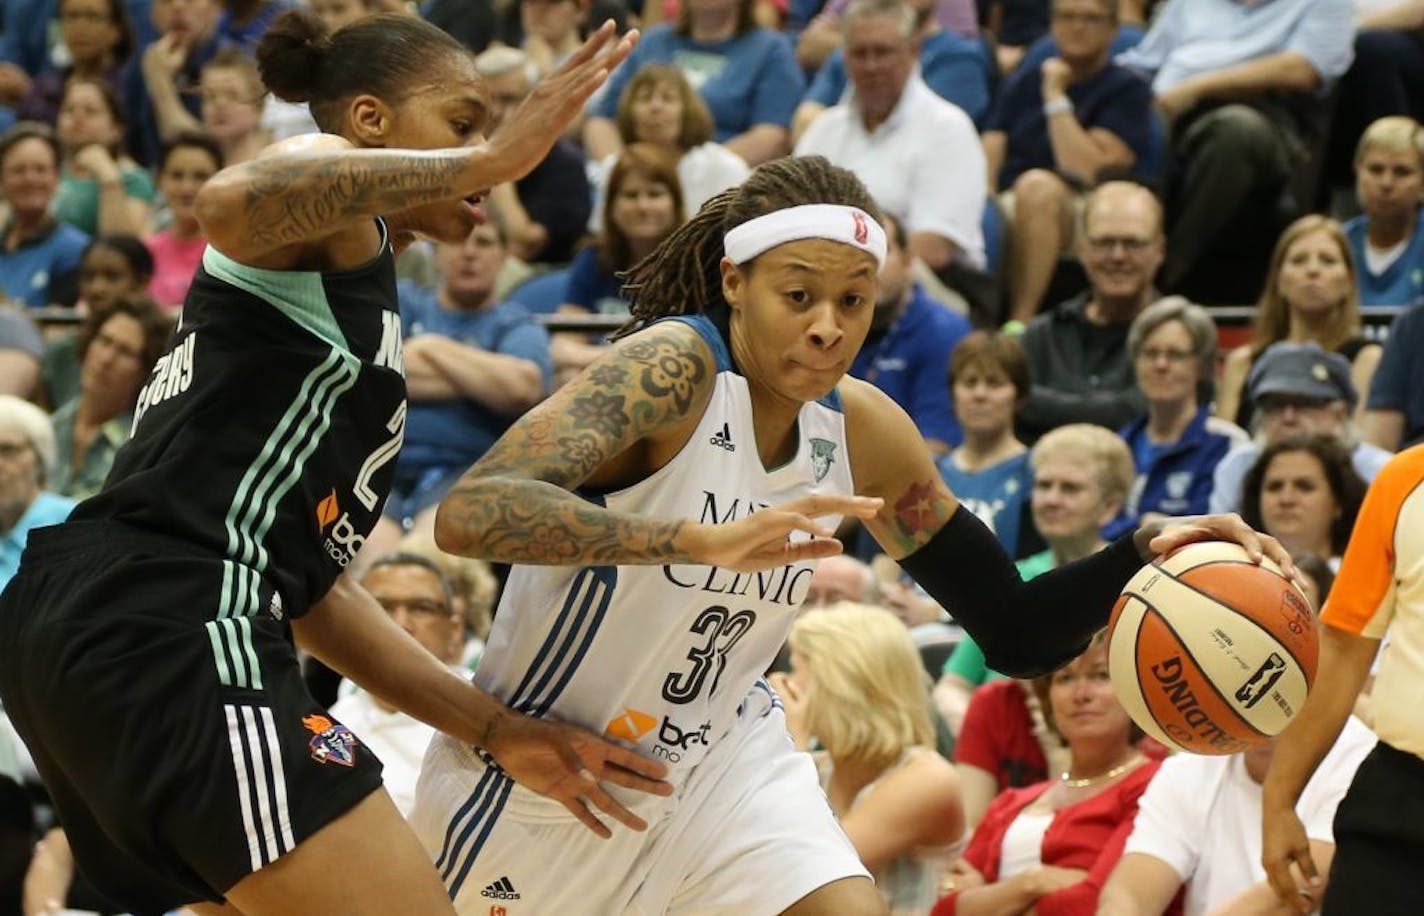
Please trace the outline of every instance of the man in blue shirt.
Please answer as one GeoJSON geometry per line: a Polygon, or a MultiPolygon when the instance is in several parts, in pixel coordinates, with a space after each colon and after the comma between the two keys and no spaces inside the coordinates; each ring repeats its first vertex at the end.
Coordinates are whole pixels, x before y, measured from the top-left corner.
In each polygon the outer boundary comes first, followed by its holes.
{"type": "Polygon", "coordinates": [[[1148,158],[1152,139],[1151,90],[1137,74],[1111,63],[1109,55],[1118,27],[1117,4],[1108,0],[1059,0],[1052,5],[1052,32],[1058,55],[1018,70],[1008,81],[986,125],[983,143],[993,190],[1012,191],[1000,200],[1011,217],[1009,318],[1026,323],[1036,315],[1062,253],[1070,252],[1082,189],[1093,187],[1104,175],[1128,173],[1148,158]]]}
{"type": "Polygon", "coordinates": [[[151,25],[159,35],[158,41],[132,57],[125,66],[121,79],[122,97],[127,122],[126,149],[141,165],[157,166],[163,145],[153,97],[160,94],[176,94],[177,100],[195,119],[200,117],[200,99],[197,91],[202,69],[224,45],[217,33],[217,25],[221,10],[217,0],[154,0],[151,10],[151,25]],[[183,55],[176,65],[168,61],[174,52],[183,55]]]}
{"type": "Polygon", "coordinates": [[[59,180],[60,147],[47,125],[20,122],[0,136],[0,191],[11,213],[0,235],[0,290],[7,299],[27,307],[41,307],[54,304],[66,289],[72,289],[82,256],[90,241],[86,234],[72,226],[56,221],[51,211],[59,180]]]}
{"type": "Polygon", "coordinates": [[[1163,270],[1163,286],[1179,290],[1218,239],[1240,244],[1228,231],[1241,214],[1273,206],[1308,142],[1323,90],[1344,73],[1352,60],[1353,0],[1167,0],[1140,44],[1117,59],[1120,64],[1143,72],[1151,81],[1159,112],[1170,125],[1172,153],[1177,160],[1168,199],[1168,255],[1163,270]]]}
{"type": "Polygon", "coordinates": [[[955,345],[972,330],[968,319],[929,297],[913,278],[904,229],[894,218],[884,217],[888,244],[887,256],[877,280],[877,301],[869,335],[850,369],[850,374],[880,388],[908,413],[935,454],[945,454],[962,440],[962,433],[951,403],[948,375],[949,356],[955,345]]]}
{"type": "Polygon", "coordinates": [[[397,463],[394,484],[381,521],[368,537],[363,556],[376,558],[390,551],[406,529],[430,530],[439,501],[446,492],[522,413],[544,398],[550,390],[552,371],[547,333],[520,305],[496,300],[495,281],[507,257],[506,240],[495,222],[478,225],[461,245],[441,245],[436,260],[442,283],[436,291],[401,284],[400,305],[404,336],[403,357],[409,404],[405,421],[404,444],[397,463]]]}

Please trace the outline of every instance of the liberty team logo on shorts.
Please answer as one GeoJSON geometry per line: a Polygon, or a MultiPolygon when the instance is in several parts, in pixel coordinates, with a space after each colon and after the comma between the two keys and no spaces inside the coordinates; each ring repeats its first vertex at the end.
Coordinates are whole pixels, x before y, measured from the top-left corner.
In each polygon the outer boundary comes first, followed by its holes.
{"type": "Polygon", "coordinates": [[[322,715],[303,716],[302,723],[315,736],[308,742],[312,759],[320,763],[334,763],[352,768],[355,762],[355,750],[358,745],[358,741],[354,734],[342,724],[336,723],[322,715]]]}
{"type": "Polygon", "coordinates": [[[810,439],[812,467],[814,472],[815,482],[819,483],[827,475],[834,460],[834,455],[836,447],[835,443],[825,439],[814,437],[810,439]]]}

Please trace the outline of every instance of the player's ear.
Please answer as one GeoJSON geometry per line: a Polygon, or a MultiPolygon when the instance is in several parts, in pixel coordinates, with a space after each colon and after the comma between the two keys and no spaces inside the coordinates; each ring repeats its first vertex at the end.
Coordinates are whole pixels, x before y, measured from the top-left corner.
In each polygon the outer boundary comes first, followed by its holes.
{"type": "Polygon", "coordinates": [[[723,257],[720,263],[723,297],[733,311],[738,311],[744,298],[748,280],[747,271],[735,264],[728,257],[723,257]]]}

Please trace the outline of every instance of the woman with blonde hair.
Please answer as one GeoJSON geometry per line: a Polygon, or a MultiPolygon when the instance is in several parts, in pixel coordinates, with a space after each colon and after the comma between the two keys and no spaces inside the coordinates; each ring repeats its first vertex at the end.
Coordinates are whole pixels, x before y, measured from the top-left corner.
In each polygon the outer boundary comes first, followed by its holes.
{"type": "Polygon", "coordinates": [[[1424,300],[1424,233],[1420,232],[1421,205],[1424,201],[1424,126],[1406,116],[1389,116],[1373,122],[1360,139],[1354,159],[1357,198],[1363,212],[1343,225],[1357,264],[1358,282],[1362,304],[1408,306],[1424,300]]]}
{"type": "Polygon", "coordinates": [[[1339,222],[1313,213],[1296,220],[1283,232],[1272,255],[1267,280],[1258,304],[1254,330],[1250,342],[1231,351],[1226,357],[1215,414],[1249,430],[1254,408],[1243,396],[1244,384],[1253,364],[1271,344],[1284,340],[1295,342],[1315,341],[1325,350],[1339,353],[1351,362],[1353,380],[1357,391],[1367,391],[1381,354],[1381,346],[1362,336],[1356,266],[1349,242],[1339,222]]]}
{"type": "Polygon", "coordinates": [[[905,626],[890,611],[875,606],[844,602],[799,617],[789,636],[791,674],[773,676],[773,683],[786,707],[788,727],[799,748],[819,747],[815,754],[823,789],[842,826],[895,916],[925,914],[934,902],[942,873],[959,854],[964,834],[964,819],[954,767],[936,752],[927,681],[917,651],[905,626]]]}

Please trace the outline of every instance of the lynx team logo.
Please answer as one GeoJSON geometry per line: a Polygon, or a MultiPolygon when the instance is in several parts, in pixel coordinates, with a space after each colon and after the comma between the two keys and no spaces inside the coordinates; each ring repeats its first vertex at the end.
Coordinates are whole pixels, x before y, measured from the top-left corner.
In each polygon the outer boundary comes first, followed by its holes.
{"type": "Polygon", "coordinates": [[[335,763],[349,768],[355,765],[355,752],[358,742],[353,733],[343,725],[321,715],[309,715],[302,718],[303,725],[315,736],[308,742],[312,759],[320,763],[335,763]]]}
{"type": "Polygon", "coordinates": [[[817,438],[810,438],[811,456],[815,482],[819,483],[827,475],[834,460],[836,444],[828,440],[817,438]]]}

